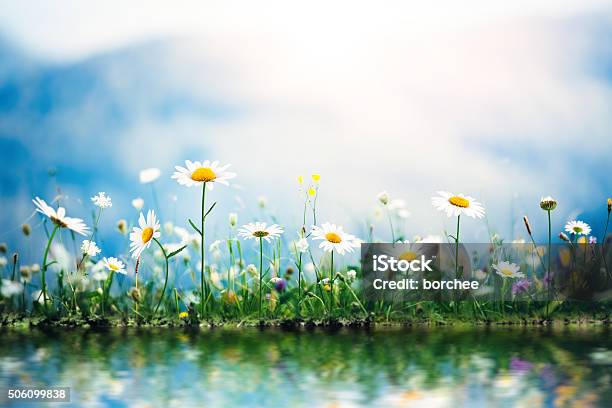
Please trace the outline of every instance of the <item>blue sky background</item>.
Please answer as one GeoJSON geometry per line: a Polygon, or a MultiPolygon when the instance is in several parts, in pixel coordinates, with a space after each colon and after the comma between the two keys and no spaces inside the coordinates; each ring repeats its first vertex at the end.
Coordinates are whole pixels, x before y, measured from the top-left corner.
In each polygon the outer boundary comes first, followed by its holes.
{"type": "MultiPolygon", "coordinates": [[[[540,196],[551,194],[560,201],[554,220],[558,231],[568,218],[580,217],[602,234],[606,214],[605,200],[611,194],[612,8],[610,2],[567,1],[498,3],[474,1],[459,5],[451,2],[430,6],[408,2],[314,2],[299,6],[283,2],[256,4],[237,2],[187,2],[181,9],[164,6],[161,2],[45,2],[0,0],[0,157],[4,170],[0,175],[0,241],[24,244],[18,227],[32,215],[31,197],[38,195],[50,201],[60,187],[71,216],[90,218],[89,196],[104,190],[113,197],[114,207],[103,215],[102,244],[113,250],[113,228],[118,218],[136,219],[130,200],[139,195],[152,206],[150,187],[138,183],[138,170],[158,166],[163,175],[156,185],[163,218],[185,227],[186,217],[197,217],[200,192],[183,188],[170,179],[173,167],[185,160],[217,159],[231,164],[238,177],[232,189],[216,188],[212,196],[219,201],[212,223],[221,234],[230,211],[239,211],[241,223],[266,216],[257,209],[256,198],[263,194],[284,225],[297,225],[301,216],[295,176],[322,173],[320,219],[338,222],[365,238],[366,217],[372,219],[378,191],[387,190],[392,196],[405,199],[412,216],[406,223],[409,235],[440,234],[454,223],[431,207],[430,198],[439,189],[472,194],[487,206],[489,227],[508,238],[524,237],[521,215],[528,214],[541,237],[546,223],[538,204],[540,196]],[[48,176],[49,168],[58,171],[55,180],[48,176]]],[[[463,235],[474,242],[487,240],[486,223],[466,220],[463,235]]],[[[375,221],[379,238],[388,238],[384,221],[375,221]]]]}

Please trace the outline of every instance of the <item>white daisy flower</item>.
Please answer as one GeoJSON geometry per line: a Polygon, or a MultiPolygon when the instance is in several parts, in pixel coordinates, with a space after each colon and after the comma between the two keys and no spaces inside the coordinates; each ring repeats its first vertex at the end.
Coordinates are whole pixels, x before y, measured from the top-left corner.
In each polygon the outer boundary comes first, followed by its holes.
{"type": "Polygon", "coordinates": [[[397,212],[398,217],[402,219],[406,219],[410,217],[411,216],[411,212],[405,209],[399,209],[397,212]]]}
{"type": "Polygon", "coordinates": [[[347,277],[349,280],[353,280],[356,279],[356,271],[351,269],[346,272],[347,277]]]}
{"type": "Polygon", "coordinates": [[[151,245],[152,238],[158,238],[161,236],[160,231],[160,225],[153,210],[149,210],[146,219],[141,211],[139,218],[139,227],[134,227],[132,232],[129,237],[131,242],[130,247],[130,251],[135,259],[136,258],[140,257],[141,253],[151,245]]]}
{"type": "Polygon", "coordinates": [[[343,231],[343,227],[327,222],[320,227],[318,226],[313,226],[312,233],[313,240],[323,240],[318,247],[327,252],[335,251],[342,255],[345,253],[353,252],[354,249],[359,247],[361,242],[354,236],[343,231]]]}
{"type": "Polygon", "coordinates": [[[184,228],[176,226],[174,229],[174,233],[181,239],[181,245],[190,245],[197,249],[200,247],[201,240],[201,236],[196,233],[191,233],[184,228]]]}
{"type": "Polygon", "coordinates": [[[37,197],[33,201],[37,208],[37,211],[47,216],[53,223],[61,228],[67,228],[79,234],[84,235],[88,232],[88,227],[84,223],[82,219],[76,218],[66,217],[66,213],[64,208],[60,207],[56,210],[50,206],[43,200],[37,197]]]}
{"type": "Polygon", "coordinates": [[[443,243],[442,237],[441,237],[437,235],[428,235],[424,237],[420,237],[417,239],[415,239],[416,242],[421,243],[443,243]]]}
{"type": "Polygon", "coordinates": [[[85,239],[82,243],[81,248],[82,253],[87,255],[90,257],[94,257],[102,251],[100,249],[94,241],[86,240],[85,239]]]}
{"type": "Polygon", "coordinates": [[[106,195],[105,192],[99,192],[98,194],[92,197],[91,196],[91,200],[97,207],[102,208],[107,208],[112,207],[112,201],[111,197],[106,195]]]}
{"type": "Polygon", "coordinates": [[[112,257],[107,258],[105,257],[102,261],[105,268],[106,268],[110,271],[123,274],[125,275],[127,273],[125,269],[125,265],[123,262],[116,258],[112,257]]]}
{"type": "Polygon", "coordinates": [[[138,197],[134,199],[131,202],[132,205],[135,209],[140,211],[144,206],[144,201],[142,198],[138,197]]]}
{"type": "Polygon", "coordinates": [[[246,269],[247,273],[248,273],[253,276],[256,276],[257,274],[257,267],[253,264],[249,264],[246,269]]]}
{"type": "Polygon", "coordinates": [[[256,222],[247,224],[240,228],[237,235],[247,240],[249,239],[262,238],[268,242],[272,241],[270,240],[278,237],[284,232],[283,228],[276,224],[273,224],[269,226],[264,222],[256,222]]]}
{"type": "Polygon", "coordinates": [[[229,186],[228,180],[236,177],[236,174],[225,170],[230,167],[230,163],[220,167],[218,160],[213,162],[206,160],[203,162],[186,160],[185,163],[186,167],[175,166],[176,170],[172,176],[178,183],[187,187],[199,186],[204,183],[212,190],[214,186],[214,183],[220,183],[229,186]]]}
{"type": "Polygon", "coordinates": [[[473,218],[482,218],[485,213],[484,207],[472,197],[461,194],[455,195],[452,193],[444,191],[438,191],[439,196],[431,198],[433,206],[440,211],[445,211],[448,217],[463,215],[464,214],[473,218]]]}
{"type": "Polygon", "coordinates": [[[579,235],[589,235],[591,231],[591,227],[586,223],[582,221],[573,220],[568,222],[565,226],[565,231],[572,234],[579,235]]]}
{"type": "Polygon", "coordinates": [[[387,205],[389,203],[390,197],[387,191],[381,191],[377,196],[378,201],[383,205],[387,205]]]}
{"type": "Polygon", "coordinates": [[[148,184],[153,182],[159,178],[161,174],[161,173],[160,169],[156,168],[148,168],[140,171],[139,176],[140,183],[144,184],[148,184]]]}
{"type": "Polygon", "coordinates": [[[99,270],[101,271],[96,271],[91,274],[93,280],[96,281],[105,281],[108,277],[108,273],[104,270],[99,270]]]}
{"type": "Polygon", "coordinates": [[[2,285],[0,293],[1,293],[3,297],[8,298],[22,293],[23,289],[23,285],[21,283],[7,279],[2,279],[2,285]]]}
{"type": "Polygon", "coordinates": [[[405,208],[407,204],[405,200],[401,199],[394,199],[389,202],[388,206],[390,211],[398,211],[405,208]]]}
{"type": "Polygon", "coordinates": [[[222,241],[220,240],[216,240],[210,244],[209,247],[209,252],[211,252],[220,251],[220,247],[222,243],[222,241]]]}
{"type": "Polygon", "coordinates": [[[494,264],[493,266],[497,274],[504,278],[522,278],[526,275],[520,272],[520,268],[518,265],[504,261],[494,264]]]}
{"type": "Polygon", "coordinates": [[[305,253],[308,251],[309,245],[308,240],[305,238],[301,238],[294,242],[294,247],[296,252],[299,253],[305,253]]]}

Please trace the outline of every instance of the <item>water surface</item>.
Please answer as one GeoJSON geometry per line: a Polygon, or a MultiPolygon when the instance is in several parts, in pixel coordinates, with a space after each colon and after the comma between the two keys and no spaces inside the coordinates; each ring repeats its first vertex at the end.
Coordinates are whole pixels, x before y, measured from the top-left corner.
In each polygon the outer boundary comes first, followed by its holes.
{"type": "MultiPolygon", "coordinates": [[[[606,328],[512,329],[393,328],[389,329],[298,332],[249,329],[190,331],[175,329],[86,331],[78,329],[50,330],[5,330],[0,333],[0,390],[13,386],[71,386],[71,403],[50,406],[173,407],[204,406],[319,406],[336,407],[369,406],[421,406],[425,407],[470,406],[546,406],[612,406],[612,349],[606,328]]],[[[3,390],[0,405],[9,403],[3,390]]]]}

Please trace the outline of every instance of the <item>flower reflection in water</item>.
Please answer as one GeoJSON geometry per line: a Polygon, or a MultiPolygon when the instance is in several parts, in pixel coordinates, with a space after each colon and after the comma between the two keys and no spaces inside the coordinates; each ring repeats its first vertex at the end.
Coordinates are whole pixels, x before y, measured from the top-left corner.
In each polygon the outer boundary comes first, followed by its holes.
{"type": "MultiPolygon", "coordinates": [[[[541,406],[604,406],[612,397],[612,361],[608,335],[604,329],[570,330],[531,329],[465,329],[394,329],[284,332],[280,330],[224,329],[210,331],[112,329],[105,331],[61,330],[53,331],[29,331],[5,330],[1,335],[3,345],[0,349],[0,388],[20,386],[71,386],[72,406],[143,406],[166,407],[211,406],[427,406],[488,406],[492,405],[541,406]]],[[[6,404],[5,397],[0,395],[0,405],[6,404]]]]}

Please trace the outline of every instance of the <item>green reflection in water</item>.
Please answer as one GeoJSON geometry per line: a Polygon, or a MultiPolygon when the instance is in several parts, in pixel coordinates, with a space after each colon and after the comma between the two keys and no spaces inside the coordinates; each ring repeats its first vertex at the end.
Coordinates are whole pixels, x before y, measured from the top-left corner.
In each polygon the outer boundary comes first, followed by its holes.
{"type": "MultiPolygon", "coordinates": [[[[73,406],[157,406],[161,407],[210,406],[448,406],[607,406],[612,400],[612,351],[607,328],[553,330],[547,329],[407,329],[391,328],[368,331],[344,329],[333,333],[324,331],[238,330],[187,331],[166,329],[115,329],[103,332],[80,330],[24,331],[6,330],[0,333],[0,390],[12,386],[71,386],[73,406]]],[[[7,403],[3,392],[0,405],[7,403]]]]}

